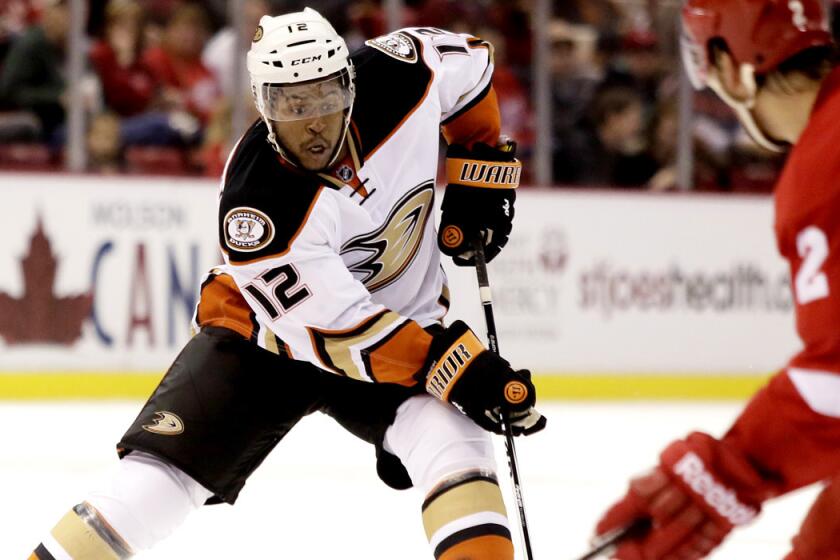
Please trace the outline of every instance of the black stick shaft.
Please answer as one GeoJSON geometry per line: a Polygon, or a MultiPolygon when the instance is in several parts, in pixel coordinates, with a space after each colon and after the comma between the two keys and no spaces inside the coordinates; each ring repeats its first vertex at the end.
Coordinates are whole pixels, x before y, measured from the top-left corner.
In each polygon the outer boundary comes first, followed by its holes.
{"type": "Polygon", "coordinates": [[[643,535],[651,529],[651,523],[649,519],[639,519],[625,527],[617,529],[598,538],[587,553],[575,559],[578,560],[592,560],[602,557],[608,557],[615,552],[615,550],[622,540],[643,535]]]}
{"type": "MultiPolygon", "coordinates": [[[[533,560],[530,538],[522,494],[518,466],[512,429],[507,418],[502,414],[502,423],[505,439],[505,446],[515,499],[519,515],[522,537],[526,560],[533,560]]],[[[480,296],[485,318],[489,346],[491,351],[497,354],[499,353],[498,342],[492,306],[492,295],[490,289],[483,243],[480,238],[474,241],[475,266],[477,275],[480,296]]]]}

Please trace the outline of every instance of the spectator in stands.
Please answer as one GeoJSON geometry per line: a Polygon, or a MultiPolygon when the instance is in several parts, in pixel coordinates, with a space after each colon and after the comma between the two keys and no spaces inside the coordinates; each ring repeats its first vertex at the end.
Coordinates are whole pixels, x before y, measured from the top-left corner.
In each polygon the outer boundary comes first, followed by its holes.
{"type": "Polygon", "coordinates": [[[28,8],[25,2],[21,0],[7,0],[4,4],[0,5],[0,66],[2,66],[2,62],[13,41],[26,27],[28,8]]]}
{"type": "Polygon", "coordinates": [[[574,23],[587,25],[596,30],[599,36],[608,36],[616,33],[621,22],[621,14],[617,2],[609,0],[554,0],[553,5],[553,13],[561,18],[574,23]]]}
{"type": "Polygon", "coordinates": [[[136,0],[112,0],[107,4],[102,38],[93,43],[90,53],[90,60],[102,85],[103,97],[108,111],[113,112],[119,123],[119,148],[137,145],[150,146],[178,146],[191,145],[197,141],[199,129],[198,122],[178,109],[167,107],[163,99],[163,88],[141,56],[145,34],[145,12],[136,0]]]}
{"type": "MultiPolygon", "coordinates": [[[[528,91],[508,62],[504,38],[497,30],[486,26],[478,29],[476,35],[494,46],[494,60],[493,85],[498,99],[502,128],[502,132],[516,139],[518,146],[517,153],[520,160],[527,160],[532,152],[534,139],[534,126],[528,91]]],[[[527,173],[530,165],[523,165],[523,181],[528,181],[527,173]]]]}
{"type": "Polygon", "coordinates": [[[532,76],[531,64],[533,59],[532,46],[533,42],[531,33],[532,27],[530,20],[531,16],[532,2],[503,0],[492,0],[489,6],[480,10],[478,15],[485,17],[488,25],[498,30],[505,39],[504,46],[507,62],[511,70],[526,87],[530,87],[532,76]]]}
{"type": "Polygon", "coordinates": [[[595,95],[585,118],[574,131],[557,143],[554,161],[554,180],[562,184],[599,186],[604,187],[641,187],[647,184],[658,169],[657,161],[647,152],[642,99],[635,90],[621,86],[610,86],[601,90],[595,95]]]}
{"type": "Polygon", "coordinates": [[[348,28],[345,34],[345,39],[351,52],[361,47],[366,40],[382,35],[388,32],[385,16],[380,3],[370,0],[355,0],[347,5],[345,12],[348,28]]]}
{"type": "Polygon", "coordinates": [[[263,15],[272,15],[267,0],[245,0],[243,7],[244,18],[244,26],[237,32],[231,24],[219,30],[205,46],[202,55],[202,62],[213,74],[225,97],[230,99],[243,93],[248,94],[250,89],[247,79],[242,83],[237,83],[234,60],[235,55],[241,57],[242,65],[245,65],[244,52],[248,47],[260,20],[263,15]],[[241,37],[243,48],[241,53],[237,47],[237,37],[241,37]]]}
{"type": "Polygon", "coordinates": [[[645,105],[651,107],[656,105],[658,90],[665,74],[663,60],[657,36],[651,31],[647,29],[635,29],[625,33],[622,37],[622,47],[620,61],[623,69],[632,81],[632,87],[641,94],[645,105]]]}
{"type": "Polygon", "coordinates": [[[220,90],[213,74],[202,62],[201,55],[207,41],[210,29],[207,15],[199,4],[184,4],[175,10],[165,29],[161,45],[146,49],[142,58],[154,77],[163,87],[164,100],[169,107],[186,111],[193,116],[203,122],[208,119],[220,97],[220,90]]]}
{"type": "Polygon", "coordinates": [[[42,138],[48,139],[63,122],[65,115],[63,103],[65,80],[62,74],[66,39],[69,29],[69,12],[65,1],[57,1],[44,7],[40,22],[27,28],[13,43],[0,70],[0,104],[9,109],[21,109],[30,111],[35,114],[40,122],[42,138]]]}
{"type": "Polygon", "coordinates": [[[147,110],[157,92],[157,85],[149,69],[140,59],[142,46],[144,23],[144,13],[140,5],[133,0],[111,0],[106,7],[105,22],[102,39],[95,41],[91,47],[90,60],[101,82],[105,104],[120,116],[132,116],[147,110]]]}
{"type": "Polygon", "coordinates": [[[123,169],[122,148],[120,136],[120,118],[112,112],[104,112],[93,117],[88,128],[86,141],[88,156],[87,171],[102,174],[112,174],[121,172],[123,169]]]}
{"type": "Polygon", "coordinates": [[[584,120],[586,110],[590,103],[601,77],[598,67],[595,63],[594,54],[597,38],[594,29],[586,25],[571,24],[563,20],[554,20],[549,27],[549,37],[551,44],[550,64],[553,125],[552,133],[556,142],[562,143],[567,136],[574,133],[574,129],[584,120]]]}

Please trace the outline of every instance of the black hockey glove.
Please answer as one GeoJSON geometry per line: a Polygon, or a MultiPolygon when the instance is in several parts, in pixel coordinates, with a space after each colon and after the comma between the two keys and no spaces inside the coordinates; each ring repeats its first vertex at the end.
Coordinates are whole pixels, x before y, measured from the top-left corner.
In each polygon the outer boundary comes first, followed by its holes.
{"type": "Polygon", "coordinates": [[[480,234],[484,243],[486,261],[491,261],[508,241],[514,216],[515,189],[518,185],[522,164],[515,158],[516,144],[508,139],[496,148],[480,143],[475,144],[471,150],[459,145],[450,145],[447,151],[447,184],[442,203],[442,213],[438,238],[438,246],[443,253],[452,257],[457,266],[474,266],[472,243],[480,234]]]}
{"type": "Polygon", "coordinates": [[[502,433],[500,415],[505,414],[509,419],[514,435],[529,435],[544,428],[547,420],[534,408],[536,397],[535,388],[530,379],[530,373],[526,370],[514,371],[506,360],[487,350],[464,322],[456,320],[451,326],[434,337],[424,369],[426,373],[425,385],[427,392],[441,400],[453,404],[482,428],[498,434],[502,433]]]}

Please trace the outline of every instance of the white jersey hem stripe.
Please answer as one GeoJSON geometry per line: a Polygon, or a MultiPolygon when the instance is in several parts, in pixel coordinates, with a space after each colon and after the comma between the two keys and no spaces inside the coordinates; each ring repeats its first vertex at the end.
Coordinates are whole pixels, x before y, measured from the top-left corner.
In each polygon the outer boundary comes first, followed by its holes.
{"type": "Polygon", "coordinates": [[[799,393],[811,409],[821,414],[840,419],[840,373],[826,371],[796,368],[788,368],[788,375],[799,393]]]}

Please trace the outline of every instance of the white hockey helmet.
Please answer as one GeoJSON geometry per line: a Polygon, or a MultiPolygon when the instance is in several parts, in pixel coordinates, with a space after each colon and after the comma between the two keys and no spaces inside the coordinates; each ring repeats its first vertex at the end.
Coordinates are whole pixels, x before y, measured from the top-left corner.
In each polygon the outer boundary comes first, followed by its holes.
{"type": "Polygon", "coordinates": [[[247,66],[257,109],[268,126],[270,144],[285,158],[294,164],[277,141],[271,122],[309,119],[343,110],[345,114],[344,129],[329,164],[333,163],[339,152],[347,132],[355,96],[354,71],[345,42],[326,19],[316,11],[308,7],[301,11],[275,17],[262,16],[247,55],[247,66]],[[299,104],[292,107],[281,101],[293,97],[296,90],[308,87],[311,83],[330,84],[329,91],[333,92],[329,103],[299,104]]]}

